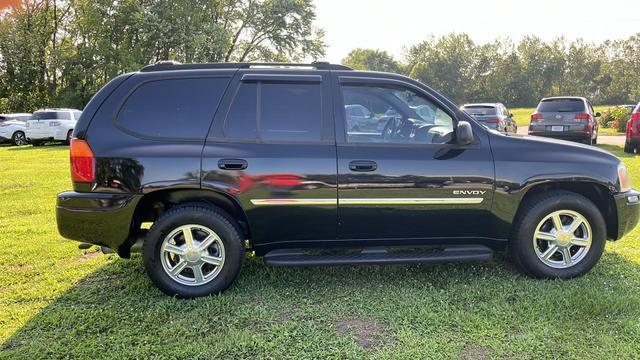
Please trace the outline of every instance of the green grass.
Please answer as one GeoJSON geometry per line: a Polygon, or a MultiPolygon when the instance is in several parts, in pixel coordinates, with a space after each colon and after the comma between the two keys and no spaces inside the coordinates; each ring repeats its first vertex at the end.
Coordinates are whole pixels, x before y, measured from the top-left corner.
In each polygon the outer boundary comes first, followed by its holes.
{"type": "MultiPolygon", "coordinates": [[[[509,111],[514,115],[514,119],[519,126],[528,126],[530,122],[530,118],[531,114],[535,112],[535,108],[514,108],[509,111]]],[[[598,131],[600,135],[624,135],[624,133],[617,132],[617,129],[606,128],[600,127],[598,131]]],[[[613,106],[597,106],[593,108],[597,112],[601,112],[613,106]]]]}
{"type": "MultiPolygon", "coordinates": [[[[186,301],[163,296],[146,277],[140,255],[128,260],[77,249],[77,243],[61,239],[55,225],[55,193],[69,188],[67,146],[34,147],[28,146],[20,148],[0,147],[0,283],[0,359],[65,358],[354,358],[371,357],[394,358],[601,358],[605,357],[636,358],[640,351],[640,228],[616,243],[609,243],[600,264],[585,277],[568,281],[537,281],[520,276],[501,255],[491,262],[474,264],[404,265],[374,267],[274,268],[265,266],[261,259],[249,256],[235,287],[218,296],[186,301]]],[[[619,147],[606,146],[627,163],[632,174],[640,181],[640,157],[624,154],[619,147]]]]}

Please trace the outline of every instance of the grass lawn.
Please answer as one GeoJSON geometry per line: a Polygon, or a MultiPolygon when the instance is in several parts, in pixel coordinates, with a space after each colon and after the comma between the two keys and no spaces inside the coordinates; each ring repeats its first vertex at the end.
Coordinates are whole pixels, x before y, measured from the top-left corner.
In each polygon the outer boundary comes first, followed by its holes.
{"type": "MultiPolygon", "coordinates": [[[[76,243],[60,238],[55,225],[55,193],[70,188],[67,147],[59,146],[13,148],[5,146],[0,147],[0,282],[0,358],[13,359],[60,358],[316,358],[510,358],[527,359],[550,358],[636,358],[640,352],[640,228],[616,243],[609,243],[600,264],[585,277],[568,281],[537,281],[520,276],[502,256],[488,263],[312,268],[275,268],[265,266],[261,259],[249,257],[235,287],[221,295],[188,301],[165,297],[147,280],[140,255],[124,261],[113,255],[99,255],[95,250],[79,251],[76,243]]],[[[640,183],[640,157],[624,154],[619,147],[605,146],[625,161],[636,180],[640,183]]]]}
{"type": "MultiPolygon", "coordinates": [[[[531,114],[535,112],[535,108],[514,108],[509,110],[514,116],[514,120],[517,122],[518,126],[528,126],[530,122],[530,118],[531,114]]],[[[624,135],[624,132],[619,132],[615,129],[607,128],[600,127],[598,131],[600,135],[624,135]]],[[[597,106],[593,108],[597,112],[602,112],[608,108],[613,106],[597,106]]]]}

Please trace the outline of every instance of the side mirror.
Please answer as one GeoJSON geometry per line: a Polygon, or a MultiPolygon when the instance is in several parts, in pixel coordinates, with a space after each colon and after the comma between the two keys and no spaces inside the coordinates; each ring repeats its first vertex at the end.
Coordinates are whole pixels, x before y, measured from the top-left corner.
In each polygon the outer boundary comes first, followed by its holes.
{"type": "Polygon", "coordinates": [[[600,112],[596,112],[595,115],[595,117],[601,117],[601,113],[600,112]]]}
{"type": "Polygon", "coordinates": [[[472,128],[469,122],[463,121],[459,121],[457,125],[456,132],[456,141],[458,145],[467,145],[473,142],[474,138],[472,128]]]}

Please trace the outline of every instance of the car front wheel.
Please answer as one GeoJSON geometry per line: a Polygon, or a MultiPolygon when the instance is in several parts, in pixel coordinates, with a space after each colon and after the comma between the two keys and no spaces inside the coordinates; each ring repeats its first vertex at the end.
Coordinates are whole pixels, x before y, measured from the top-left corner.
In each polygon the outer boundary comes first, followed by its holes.
{"type": "Polygon", "coordinates": [[[143,251],[145,267],[149,276],[156,286],[169,295],[184,298],[190,298],[219,293],[230,287],[239,273],[244,259],[244,248],[237,228],[223,211],[208,205],[195,204],[174,207],[159,218],[151,228],[145,240],[143,251]]]}
{"type": "Polygon", "coordinates": [[[537,278],[571,278],[583,275],[593,268],[600,258],[604,250],[606,234],[606,227],[604,219],[599,210],[592,202],[583,196],[575,193],[564,191],[550,191],[528,199],[518,214],[512,238],[509,245],[511,254],[518,268],[527,275],[537,278]]]}

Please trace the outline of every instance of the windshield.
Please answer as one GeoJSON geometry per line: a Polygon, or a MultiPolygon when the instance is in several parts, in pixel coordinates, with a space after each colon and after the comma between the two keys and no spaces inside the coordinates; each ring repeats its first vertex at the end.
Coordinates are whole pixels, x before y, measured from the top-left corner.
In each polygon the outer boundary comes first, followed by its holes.
{"type": "Polygon", "coordinates": [[[584,112],[586,111],[584,102],[580,99],[553,99],[549,100],[544,100],[538,105],[537,112],[584,112]]]}
{"type": "Polygon", "coordinates": [[[497,115],[497,111],[495,107],[491,106],[465,106],[464,109],[469,113],[474,116],[478,115],[482,116],[483,115],[497,115]]]}

